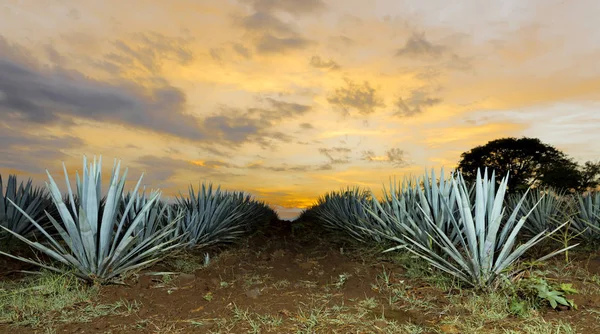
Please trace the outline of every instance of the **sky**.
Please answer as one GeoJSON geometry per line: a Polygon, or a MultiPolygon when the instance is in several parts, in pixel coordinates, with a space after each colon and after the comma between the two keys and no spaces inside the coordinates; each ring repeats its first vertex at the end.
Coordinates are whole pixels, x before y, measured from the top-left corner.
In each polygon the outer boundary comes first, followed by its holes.
{"type": "Polygon", "coordinates": [[[42,185],[47,179],[46,168],[57,180],[61,180],[63,161],[70,174],[82,169],[82,156],[102,155],[104,171],[109,175],[115,158],[128,168],[131,188],[144,171],[144,185],[163,190],[163,196],[174,196],[206,180],[225,189],[246,191],[275,208],[283,219],[292,218],[323,194],[350,186],[367,187],[379,195],[392,176],[421,175],[426,169],[455,168],[462,152],[502,137],[535,137],[559,149],[580,162],[600,159],[600,31],[595,23],[600,11],[600,2],[593,0],[566,1],[388,0],[127,0],[4,0],[0,6],[0,175],[16,174],[42,185]]]}

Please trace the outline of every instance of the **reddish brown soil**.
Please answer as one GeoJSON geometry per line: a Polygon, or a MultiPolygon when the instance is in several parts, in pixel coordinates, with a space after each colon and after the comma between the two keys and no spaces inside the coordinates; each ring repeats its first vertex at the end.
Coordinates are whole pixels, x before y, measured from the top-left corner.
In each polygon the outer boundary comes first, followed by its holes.
{"type": "MultiPolygon", "coordinates": [[[[102,286],[99,303],[111,303],[124,300],[141,305],[138,310],[126,315],[99,317],[90,322],[59,324],[55,328],[57,333],[207,333],[211,332],[232,333],[253,332],[249,320],[239,320],[239,315],[248,309],[250,318],[256,320],[258,315],[268,315],[281,318],[281,324],[275,327],[262,326],[260,332],[281,333],[384,333],[388,324],[384,321],[374,321],[384,314],[386,319],[401,324],[415,324],[425,329],[425,333],[458,333],[456,326],[444,324],[442,320],[463,315],[458,310],[443,311],[449,303],[447,295],[458,292],[443,291],[418,278],[407,278],[402,267],[387,257],[306,223],[303,227],[293,231],[290,222],[275,221],[266,229],[253,235],[237,245],[202,251],[195,259],[200,261],[204,252],[208,251],[212,258],[210,265],[191,274],[177,274],[172,281],[164,281],[162,275],[149,275],[154,272],[173,271],[174,256],[126,280],[127,285],[102,286]],[[376,300],[378,305],[361,316],[364,324],[326,323],[322,321],[312,326],[310,315],[342,305],[358,315],[359,304],[369,298],[376,300]],[[373,284],[380,280],[384,269],[390,276],[390,284],[403,284],[407,286],[406,294],[410,299],[389,302],[389,296],[380,292],[373,284]],[[427,309],[407,304],[406,300],[423,301],[433,306],[427,309]],[[341,276],[348,278],[337,286],[341,276]],[[238,321],[234,321],[237,309],[238,321]]],[[[600,296],[580,294],[573,296],[580,309],[561,311],[543,310],[545,319],[566,321],[589,333],[600,333],[597,310],[600,303],[600,296]]],[[[20,333],[45,332],[41,327],[37,329],[0,325],[0,333],[20,333]]],[[[24,268],[1,256],[0,264],[8,272],[24,268]]],[[[599,268],[600,255],[585,262],[591,271],[599,268]]],[[[518,329],[518,320],[512,320],[507,324],[488,324],[492,326],[518,329]]]]}

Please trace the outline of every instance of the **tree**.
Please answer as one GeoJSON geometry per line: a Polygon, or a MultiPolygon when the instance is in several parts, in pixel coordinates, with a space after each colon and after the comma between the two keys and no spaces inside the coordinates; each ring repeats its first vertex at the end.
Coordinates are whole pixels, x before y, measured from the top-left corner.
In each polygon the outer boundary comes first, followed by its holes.
{"type": "Polygon", "coordinates": [[[579,169],[581,176],[580,186],[580,190],[596,189],[600,183],[600,161],[592,162],[594,161],[588,161],[583,165],[579,169]]]}
{"type": "Polygon", "coordinates": [[[508,187],[510,191],[523,191],[530,186],[549,186],[568,189],[579,190],[581,183],[581,175],[577,163],[568,158],[564,153],[553,147],[543,143],[538,138],[514,138],[510,137],[490,141],[485,145],[476,147],[462,154],[458,167],[466,180],[475,180],[477,169],[487,167],[495,170],[498,182],[509,172],[508,187]]]}

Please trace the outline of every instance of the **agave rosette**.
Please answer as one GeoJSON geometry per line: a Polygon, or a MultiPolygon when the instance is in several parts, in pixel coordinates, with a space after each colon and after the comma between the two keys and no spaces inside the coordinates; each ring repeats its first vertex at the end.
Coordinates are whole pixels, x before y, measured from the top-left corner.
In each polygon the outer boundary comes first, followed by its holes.
{"type": "MultiPolygon", "coordinates": [[[[21,235],[26,235],[37,229],[24,214],[13,206],[10,202],[16,203],[21,208],[31,217],[35,219],[45,226],[48,222],[44,212],[49,208],[52,203],[46,191],[41,187],[33,187],[31,178],[24,186],[22,181],[18,187],[16,175],[9,175],[5,189],[2,178],[0,174],[0,225],[12,231],[21,235]]],[[[9,232],[6,236],[12,236],[9,232]]]]}
{"type": "MultiPolygon", "coordinates": [[[[146,213],[151,211],[159,199],[161,193],[157,190],[153,191],[139,212],[133,216],[129,215],[137,196],[131,196],[127,204],[121,201],[127,173],[127,169],[120,178],[120,162],[115,161],[105,203],[101,206],[102,198],[101,156],[97,163],[95,158],[88,168],[86,157],[84,155],[82,179],[76,173],[76,190],[79,206],[75,206],[75,196],[72,190],[64,162],[63,167],[68,194],[68,203],[65,203],[56,183],[47,170],[49,181],[45,183],[60,217],[60,222],[49,214],[46,215],[61,238],[52,236],[20,207],[10,201],[18,210],[24,214],[46,239],[45,243],[30,240],[19,234],[3,228],[20,240],[62,264],[63,268],[2,252],[1,254],[59,272],[74,271],[75,275],[85,280],[107,282],[126,272],[147,266],[157,261],[172,248],[179,246],[178,237],[164,238],[175,228],[176,220],[161,229],[147,235],[136,234],[140,227],[148,224],[146,213]],[[126,205],[123,213],[119,219],[122,205],[126,205]],[[127,217],[134,218],[130,223],[126,224],[127,217]]],[[[137,194],[143,175],[142,174],[132,193],[137,194]]]]}
{"type": "Polygon", "coordinates": [[[573,229],[586,241],[592,243],[596,243],[600,242],[600,191],[596,191],[583,194],[577,194],[575,197],[577,202],[576,207],[577,213],[574,218],[571,227],[573,229]]]}
{"type": "MultiPolygon", "coordinates": [[[[433,266],[478,289],[488,289],[502,273],[506,274],[512,264],[516,261],[529,249],[565,224],[558,227],[549,233],[543,231],[515,248],[517,235],[525,223],[531,211],[517,220],[517,215],[524,199],[519,200],[510,216],[505,220],[504,198],[507,187],[508,176],[502,179],[496,192],[494,172],[489,180],[486,168],[483,179],[479,170],[475,182],[474,203],[471,202],[472,195],[464,180],[458,176],[451,179],[454,195],[453,199],[458,209],[458,215],[447,215],[452,225],[452,229],[444,230],[437,225],[434,217],[421,207],[425,221],[417,221],[421,216],[412,216],[406,212],[402,215],[403,221],[384,211],[384,216],[407,229],[408,233],[400,237],[388,237],[400,244],[385,251],[405,248],[426,260],[433,266]],[[427,245],[418,237],[424,233],[435,246],[427,245]]],[[[539,261],[549,258],[576,246],[572,245],[544,256],[539,261]]],[[[449,197],[445,197],[445,206],[449,209],[454,205],[449,197]]],[[[378,214],[367,209],[374,217],[378,214]]]]}
{"type": "Polygon", "coordinates": [[[264,204],[254,200],[250,195],[239,192],[224,192],[220,190],[220,186],[213,190],[212,183],[202,183],[197,194],[192,186],[189,187],[189,197],[181,195],[177,198],[176,208],[183,212],[183,218],[178,223],[178,233],[186,234],[184,241],[188,247],[205,247],[216,243],[233,242],[248,231],[252,227],[272,217],[276,217],[274,211],[264,204]]]}
{"type": "Polygon", "coordinates": [[[357,240],[364,242],[369,237],[379,241],[381,237],[377,234],[365,233],[364,230],[377,230],[383,232],[383,226],[380,226],[376,220],[372,219],[365,210],[364,207],[372,202],[373,197],[370,191],[356,187],[352,188],[348,187],[347,189],[328,193],[318,199],[317,205],[311,208],[310,214],[323,224],[326,228],[343,231],[347,233],[357,240]]]}

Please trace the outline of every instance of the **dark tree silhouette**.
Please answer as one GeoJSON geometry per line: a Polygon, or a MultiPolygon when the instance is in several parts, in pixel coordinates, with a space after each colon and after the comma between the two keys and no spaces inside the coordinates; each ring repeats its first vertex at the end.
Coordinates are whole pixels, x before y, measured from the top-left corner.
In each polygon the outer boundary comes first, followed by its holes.
{"type": "Polygon", "coordinates": [[[498,182],[509,173],[508,187],[511,192],[524,190],[531,186],[549,186],[577,190],[580,186],[581,177],[577,164],[567,157],[564,153],[549,145],[542,143],[539,139],[523,137],[518,139],[510,137],[490,141],[485,145],[476,147],[462,154],[458,167],[466,180],[475,180],[477,169],[487,167],[495,170],[498,182]]]}
{"type": "Polygon", "coordinates": [[[594,161],[587,161],[584,165],[579,168],[581,176],[580,185],[580,190],[594,189],[597,188],[600,183],[600,161],[592,162],[594,161]]]}

